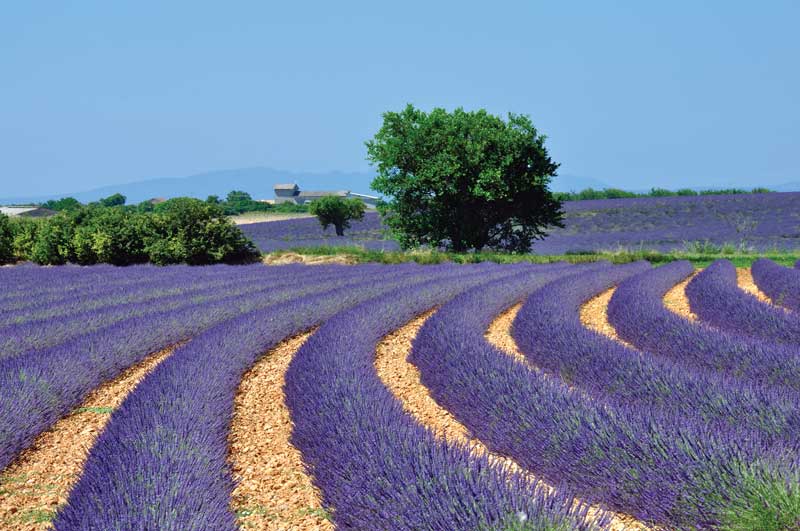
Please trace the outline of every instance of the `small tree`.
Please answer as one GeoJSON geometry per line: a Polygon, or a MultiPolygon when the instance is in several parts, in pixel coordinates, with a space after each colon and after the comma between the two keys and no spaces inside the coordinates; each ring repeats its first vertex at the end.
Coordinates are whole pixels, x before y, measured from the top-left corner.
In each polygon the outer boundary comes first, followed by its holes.
{"type": "Polygon", "coordinates": [[[312,202],[309,208],[310,213],[316,216],[324,229],[331,225],[335,227],[336,233],[339,237],[344,235],[344,229],[350,228],[350,220],[362,220],[365,212],[365,206],[364,202],[356,198],[344,198],[337,196],[325,196],[312,202]]]}
{"type": "Polygon", "coordinates": [[[99,204],[106,207],[121,206],[126,203],[126,196],[119,193],[112,194],[113,195],[103,198],[98,201],[99,204]]]}
{"type": "Polygon", "coordinates": [[[544,145],[545,137],[538,132],[528,117],[509,114],[507,121],[483,111],[467,112],[460,108],[451,113],[439,108],[427,114],[409,105],[401,112],[385,112],[383,126],[372,140],[367,142],[368,158],[379,172],[372,184],[373,189],[389,197],[389,201],[379,207],[385,223],[390,227],[403,247],[426,245],[449,248],[459,252],[487,247],[519,252],[528,251],[534,239],[543,238],[548,225],[562,226],[561,204],[547,188],[558,167],[550,158],[544,145]]]}
{"type": "Polygon", "coordinates": [[[228,193],[226,199],[227,203],[232,203],[249,202],[253,200],[250,194],[246,192],[237,190],[233,190],[228,193]]]}
{"type": "Polygon", "coordinates": [[[66,197],[61,199],[53,200],[49,200],[42,204],[41,206],[45,208],[57,211],[74,210],[80,209],[82,205],[79,201],[72,197],[66,197]]]}

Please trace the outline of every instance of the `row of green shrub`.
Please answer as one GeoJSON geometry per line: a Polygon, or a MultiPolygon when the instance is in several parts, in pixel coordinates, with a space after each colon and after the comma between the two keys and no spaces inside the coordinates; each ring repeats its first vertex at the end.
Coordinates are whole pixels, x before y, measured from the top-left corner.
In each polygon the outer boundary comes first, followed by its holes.
{"type": "Polygon", "coordinates": [[[615,188],[607,188],[600,190],[596,190],[592,188],[588,188],[577,192],[556,192],[553,194],[559,201],[569,201],[603,199],[634,198],[641,197],[664,197],[687,196],[710,195],[727,195],[761,193],[768,193],[772,191],[766,188],[754,188],[750,190],[735,188],[712,190],[701,190],[699,191],[687,188],[675,190],[670,190],[662,188],[652,188],[649,192],[637,193],[615,188]]]}
{"type": "Polygon", "coordinates": [[[191,198],[174,198],[145,211],[135,206],[109,206],[99,203],[64,210],[50,218],[11,218],[0,215],[0,262],[29,261],[45,265],[74,263],[86,265],[100,263],[123,265],[149,262],[161,265],[183,263],[194,265],[217,263],[241,263],[256,260],[260,255],[255,247],[234,224],[227,219],[222,208],[218,205],[191,198]]]}
{"type": "MultiPolygon", "coordinates": [[[[220,207],[225,215],[236,215],[248,212],[303,213],[308,212],[308,206],[289,203],[272,204],[254,200],[249,193],[243,191],[235,190],[228,193],[224,199],[214,195],[208,196],[205,202],[220,207]]],[[[126,204],[126,197],[118,193],[113,195],[85,205],[72,197],[65,197],[44,202],[40,206],[56,211],[75,211],[87,206],[121,206],[126,204]]],[[[140,212],[153,212],[157,203],[150,201],[145,201],[138,204],[129,206],[140,212]]]]}

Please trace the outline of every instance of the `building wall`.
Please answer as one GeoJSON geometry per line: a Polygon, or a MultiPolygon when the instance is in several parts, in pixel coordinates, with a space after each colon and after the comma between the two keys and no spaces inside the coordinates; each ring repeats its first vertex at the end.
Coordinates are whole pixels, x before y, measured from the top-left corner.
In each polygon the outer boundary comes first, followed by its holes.
{"type": "MultiPolygon", "coordinates": [[[[323,196],[314,196],[308,197],[301,194],[299,190],[274,189],[275,197],[274,202],[275,204],[286,203],[291,203],[301,205],[306,205],[312,201],[323,196]]],[[[361,194],[353,194],[349,192],[342,197],[356,198],[362,200],[368,208],[375,208],[378,200],[361,194]]],[[[337,195],[342,196],[341,193],[334,192],[332,191],[330,195],[337,195]]]]}

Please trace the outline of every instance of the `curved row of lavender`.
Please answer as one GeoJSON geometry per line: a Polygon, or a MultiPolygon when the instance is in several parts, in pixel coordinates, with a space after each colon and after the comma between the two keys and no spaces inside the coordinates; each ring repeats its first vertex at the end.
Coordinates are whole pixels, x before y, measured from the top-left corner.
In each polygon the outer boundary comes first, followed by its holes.
{"type": "MultiPolygon", "coordinates": [[[[159,293],[153,293],[150,299],[140,302],[113,304],[105,306],[83,308],[77,307],[56,316],[32,319],[19,323],[0,325],[0,359],[13,357],[27,351],[57,345],[71,338],[109,325],[121,320],[213,301],[223,294],[228,297],[247,294],[257,289],[273,279],[263,273],[263,267],[258,270],[253,269],[250,274],[241,274],[230,277],[223,283],[193,282],[191,276],[186,276],[180,284],[170,279],[173,289],[159,293]]],[[[295,283],[294,279],[286,278],[281,286],[295,283]]]]}
{"type": "MultiPolygon", "coordinates": [[[[258,357],[281,340],[318,324],[342,309],[400,286],[403,293],[415,294],[414,285],[427,280],[429,288],[437,291],[458,290],[492,278],[505,277],[515,271],[496,267],[455,268],[451,267],[417,271],[413,277],[407,271],[392,279],[363,283],[355,288],[340,288],[255,311],[219,325],[198,336],[155,370],[125,401],[92,451],[83,476],[55,521],[55,529],[112,528],[130,526],[138,528],[178,529],[235,529],[235,519],[229,508],[232,486],[227,461],[227,431],[233,408],[233,397],[242,374],[258,357]],[[164,404],[158,411],[151,407],[153,403],[164,404]],[[141,465],[131,470],[131,462],[141,465]]],[[[423,529],[422,525],[406,528],[398,523],[398,514],[392,514],[392,527],[380,526],[375,515],[359,529],[423,529]]],[[[431,528],[442,525],[440,516],[435,510],[419,516],[422,504],[410,508],[431,528]]],[[[476,501],[483,501],[479,493],[476,500],[465,500],[453,493],[444,493],[443,501],[473,509],[476,501]]],[[[560,505],[550,506],[539,494],[540,507],[555,513],[555,518],[564,518],[560,505]]],[[[391,463],[402,448],[385,448],[382,457],[391,463]]],[[[370,488],[382,489],[381,483],[363,483],[364,494],[358,500],[368,499],[370,488]]],[[[438,476],[427,477],[413,466],[416,482],[422,485],[438,476]]],[[[486,512],[474,516],[492,519],[493,502],[486,512]]],[[[452,469],[451,474],[459,479],[468,470],[452,469]]],[[[384,471],[382,482],[393,481],[394,477],[384,471]]],[[[371,512],[387,507],[375,503],[371,512]]],[[[316,367],[311,372],[316,375],[321,369],[316,367]]],[[[391,304],[401,302],[392,297],[391,304]]]]}
{"type": "Polygon", "coordinates": [[[729,260],[717,260],[702,271],[687,285],[686,294],[692,310],[703,321],[731,333],[758,337],[770,342],[783,344],[794,347],[800,347],[800,315],[788,312],[765,303],[738,287],[736,268],[729,260]]]}
{"type": "Polygon", "coordinates": [[[649,270],[647,263],[622,266],[589,275],[573,275],[550,283],[531,294],[521,308],[514,322],[512,335],[523,354],[532,364],[582,390],[594,398],[620,408],[628,408],[644,415],[651,413],[665,418],[674,416],[677,422],[696,419],[724,431],[735,428],[747,437],[765,444],[781,444],[800,447],[800,393],[749,385],[714,371],[687,369],[685,365],[630,348],[584,326],[579,317],[580,307],[595,296],[636,273],[649,270]]]}
{"type": "MultiPolygon", "coordinates": [[[[188,293],[195,290],[216,286],[222,287],[227,284],[235,284],[243,270],[250,274],[261,272],[262,268],[257,265],[216,267],[191,269],[187,266],[177,266],[175,271],[171,268],[157,268],[139,265],[127,266],[133,283],[127,281],[121,284],[112,278],[102,277],[94,279],[90,285],[82,288],[76,293],[70,291],[43,296],[31,293],[29,288],[14,285],[8,290],[18,292],[23,298],[17,303],[0,303],[0,325],[19,324],[34,321],[41,321],[66,314],[92,310],[115,305],[143,302],[171,294],[188,293]]],[[[61,285],[71,285],[72,281],[61,276],[61,272],[56,273],[45,268],[34,269],[30,276],[36,278],[39,283],[47,285],[53,281],[51,277],[57,275],[61,285]]]]}
{"type": "MultiPolygon", "coordinates": [[[[3,398],[0,402],[0,470],[4,467],[22,450],[28,447],[36,436],[80,404],[87,394],[104,382],[114,378],[127,368],[156,351],[189,339],[208,327],[246,312],[301,296],[320,292],[339,286],[360,284],[366,274],[378,281],[401,270],[415,271],[420,267],[391,270],[383,266],[370,265],[352,269],[332,266],[315,269],[316,277],[306,279],[307,283],[274,288],[266,278],[262,287],[247,294],[230,296],[223,290],[213,302],[206,301],[190,306],[127,319],[73,338],[59,345],[31,351],[19,356],[0,360],[0,387],[3,391],[3,398]]],[[[273,283],[285,284],[282,280],[298,277],[302,280],[308,270],[300,265],[270,269],[273,283]]]]}
{"type": "Polygon", "coordinates": [[[620,337],[640,350],[669,359],[677,364],[687,364],[699,369],[718,372],[741,380],[743,385],[749,384],[763,388],[789,389],[794,392],[800,391],[800,352],[787,346],[732,334],[700,322],[691,322],[664,307],[663,298],[667,291],[690,275],[694,269],[690,262],[680,261],[664,265],[630,278],[620,283],[608,305],[608,319],[620,337]]]}
{"type": "MultiPolygon", "coordinates": [[[[558,254],[627,248],[666,251],[685,248],[687,242],[707,242],[717,245],[728,244],[761,250],[800,248],[800,240],[796,228],[796,212],[800,210],[800,192],[756,194],[574,201],[564,202],[565,228],[552,227],[546,240],[534,242],[533,252],[539,254],[558,254]]],[[[368,213],[362,222],[355,222],[344,238],[336,237],[331,229],[324,232],[314,218],[308,218],[242,225],[242,230],[264,252],[298,247],[347,246],[357,245],[370,249],[396,250],[398,245],[389,237],[377,213],[368,213]]]]}
{"type": "Polygon", "coordinates": [[[796,312],[800,312],[800,260],[796,265],[794,269],[781,266],[767,259],[758,259],[751,265],[751,272],[755,283],[761,291],[767,295],[774,304],[787,308],[796,312]]]}
{"type": "MultiPolygon", "coordinates": [[[[235,529],[235,519],[229,507],[232,484],[227,461],[227,438],[236,390],[243,374],[259,356],[282,340],[312,327],[344,308],[396,287],[434,278],[444,279],[455,274],[454,270],[438,267],[433,269],[407,268],[374,271],[371,275],[359,268],[343,273],[351,280],[358,278],[362,282],[337,285],[324,281],[318,283],[327,289],[316,293],[297,293],[288,300],[257,309],[223,322],[199,334],[160,365],[126,398],[91,451],[82,476],[54,523],[57,529],[111,529],[129,526],[144,529],[235,529]]],[[[477,268],[472,274],[485,275],[485,268],[477,268]]]]}
{"type": "Polygon", "coordinates": [[[107,265],[97,265],[90,268],[68,265],[59,267],[57,273],[33,264],[22,264],[17,266],[0,268],[0,279],[7,289],[0,293],[0,304],[5,311],[46,304],[61,300],[68,300],[76,295],[80,297],[94,291],[102,291],[110,286],[129,287],[164,276],[169,277],[176,275],[170,268],[158,268],[148,265],[139,265],[123,268],[107,265]],[[50,282],[54,276],[59,278],[59,283],[50,282]]]}
{"type": "MultiPolygon", "coordinates": [[[[143,302],[115,304],[81,311],[77,308],[61,316],[29,321],[19,324],[0,326],[0,359],[13,357],[28,351],[57,345],[73,337],[106,327],[118,321],[201,304],[205,302],[213,302],[222,295],[231,300],[263,289],[267,282],[272,289],[303,285],[309,280],[315,280],[320,273],[310,270],[301,270],[294,276],[276,276],[261,265],[235,272],[233,276],[228,275],[226,282],[205,283],[192,281],[193,276],[186,276],[178,281],[172,280],[173,289],[165,290],[160,294],[152,294],[152,298],[143,302]]],[[[325,277],[336,278],[339,272],[331,271],[325,277]]]]}
{"type": "MultiPolygon", "coordinates": [[[[466,447],[441,441],[412,418],[379,379],[373,366],[376,345],[380,338],[405,323],[418,314],[451,298],[469,285],[461,281],[431,283],[394,291],[335,316],[321,327],[297,353],[286,376],[285,393],[294,424],[292,443],[299,449],[326,506],[332,508],[332,520],[338,529],[434,530],[519,530],[592,529],[605,527],[603,519],[592,524],[586,520],[584,506],[575,505],[568,494],[549,495],[520,476],[491,464],[485,456],[476,457],[466,447]]],[[[507,280],[501,280],[477,289],[493,289],[507,280]]]]}
{"type": "MultiPolygon", "coordinates": [[[[436,401],[457,417],[473,434],[495,452],[514,458],[520,465],[555,484],[566,486],[583,500],[602,503],[609,508],[636,516],[640,520],[674,529],[788,529],[799,517],[796,486],[798,476],[797,453],[778,447],[766,447],[730,431],[721,431],[696,420],[653,414],[633,408],[610,407],[578,390],[568,387],[564,381],[524,365],[487,342],[483,334],[497,309],[510,305],[553,278],[534,274],[466,292],[441,307],[425,324],[418,334],[410,360],[420,369],[422,380],[436,401]]],[[[539,328],[536,337],[545,338],[550,331],[539,328]]],[[[629,274],[637,267],[625,266],[629,274]]],[[[599,272],[584,272],[588,277],[599,272]]]]}

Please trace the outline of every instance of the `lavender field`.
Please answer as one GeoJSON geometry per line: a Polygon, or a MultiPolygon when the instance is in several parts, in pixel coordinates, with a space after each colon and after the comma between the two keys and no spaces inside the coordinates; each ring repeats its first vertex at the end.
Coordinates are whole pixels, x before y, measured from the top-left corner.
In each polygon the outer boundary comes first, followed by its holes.
{"type": "MultiPolygon", "coordinates": [[[[694,247],[726,245],[738,250],[800,250],[800,192],[759,194],[594,200],[564,202],[565,228],[553,228],[547,238],[534,244],[534,254],[561,254],[626,249],[634,250],[645,249],[665,251],[694,247]]],[[[386,233],[377,214],[371,213],[361,222],[355,222],[342,238],[337,238],[332,228],[325,232],[313,218],[250,224],[242,227],[245,232],[263,252],[299,247],[338,246],[359,246],[372,250],[395,250],[399,247],[386,233]]]]}
{"type": "Polygon", "coordinates": [[[760,259],[749,272],[721,259],[699,273],[686,261],[653,268],[649,263],[431,265],[134,267],[43,267],[24,265],[0,270],[0,529],[143,529],[188,530],[282,529],[491,530],[751,529],[794,530],[800,517],[800,318],[797,314],[800,271],[760,259]],[[686,309],[667,308],[663,299],[677,289],[686,309]],[[505,348],[486,335],[502,321],[505,348]]]}

